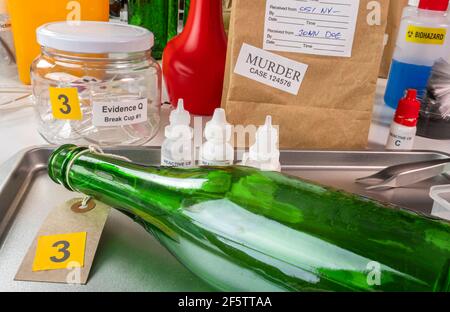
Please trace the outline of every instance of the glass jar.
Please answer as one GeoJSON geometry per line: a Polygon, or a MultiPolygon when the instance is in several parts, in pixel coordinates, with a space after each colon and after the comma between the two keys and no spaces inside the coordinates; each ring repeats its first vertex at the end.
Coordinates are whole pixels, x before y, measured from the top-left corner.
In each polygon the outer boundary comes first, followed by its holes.
{"type": "Polygon", "coordinates": [[[73,143],[92,143],[105,146],[122,145],[141,145],[153,138],[159,129],[161,97],[161,68],[151,56],[151,50],[154,41],[153,34],[144,28],[120,24],[101,22],[59,22],[45,25],[38,29],[38,41],[41,46],[41,54],[32,65],[32,82],[34,99],[40,134],[50,143],[56,144],[73,143]]]}

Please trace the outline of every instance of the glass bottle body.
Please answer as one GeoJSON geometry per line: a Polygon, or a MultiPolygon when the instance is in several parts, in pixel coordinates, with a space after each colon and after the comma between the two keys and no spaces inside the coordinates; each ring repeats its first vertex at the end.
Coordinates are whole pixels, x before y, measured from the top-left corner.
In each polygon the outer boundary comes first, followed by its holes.
{"type": "Polygon", "coordinates": [[[262,172],[248,167],[217,167],[185,169],[145,167],[89,153],[76,157],[83,148],[62,147],[50,160],[50,176],[57,182],[96,198],[121,210],[136,220],[155,236],[185,265],[193,272],[218,289],[230,291],[449,291],[450,249],[450,227],[448,223],[428,218],[363,198],[273,172],[262,172]]]}

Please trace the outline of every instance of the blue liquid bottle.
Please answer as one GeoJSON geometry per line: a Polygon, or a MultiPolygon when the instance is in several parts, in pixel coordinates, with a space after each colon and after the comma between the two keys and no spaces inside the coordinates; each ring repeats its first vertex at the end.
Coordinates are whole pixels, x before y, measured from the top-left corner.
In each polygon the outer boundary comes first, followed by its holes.
{"type": "Polygon", "coordinates": [[[409,6],[404,9],[398,37],[389,76],[384,100],[387,105],[396,109],[399,101],[404,95],[404,91],[408,89],[417,89],[419,98],[423,97],[431,71],[433,64],[441,57],[447,58],[450,54],[450,20],[447,12],[449,4],[449,0],[420,0],[419,7],[409,6]]]}

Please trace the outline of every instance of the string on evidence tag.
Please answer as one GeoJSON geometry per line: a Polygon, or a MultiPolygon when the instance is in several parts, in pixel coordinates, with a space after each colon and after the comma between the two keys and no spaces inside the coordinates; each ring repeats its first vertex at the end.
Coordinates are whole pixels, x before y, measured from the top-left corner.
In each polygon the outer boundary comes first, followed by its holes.
{"type": "MultiPolygon", "coordinates": [[[[68,164],[65,174],[65,180],[69,189],[75,192],[75,188],[71,185],[70,180],[70,171],[76,160],[80,158],[84,154],[90,153],[107,156],[113,158],[128,162],[132,162],[129,158],[122,156],[114,154],[109,153],[105,153],[101,147],[97,145],[92,144],[87,147],[89,148],[79,153],[74,157],[71,160],[68,164]]],[[[86,196],[81,202],[76,209],[81,210],[90,208],[93,209],[89,205],[93,197],[90,196],[86,196]]]]}

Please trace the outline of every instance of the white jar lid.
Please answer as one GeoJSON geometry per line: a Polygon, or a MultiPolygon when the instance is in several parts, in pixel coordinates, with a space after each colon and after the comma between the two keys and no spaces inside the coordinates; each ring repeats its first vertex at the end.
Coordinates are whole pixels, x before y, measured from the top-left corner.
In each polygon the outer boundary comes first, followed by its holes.
{"type": "Polygon", "coordinates": [[[68,52],[85,53],[120,53],[141,52],[149,50],[154,46],[154,35],[145,28],[123,24],[104,22],[82,21],[74,21],[72,22],[58,22],[46,24],[37,29],[37,41],[42,46],[68,52]]]}

